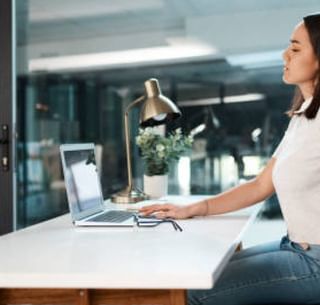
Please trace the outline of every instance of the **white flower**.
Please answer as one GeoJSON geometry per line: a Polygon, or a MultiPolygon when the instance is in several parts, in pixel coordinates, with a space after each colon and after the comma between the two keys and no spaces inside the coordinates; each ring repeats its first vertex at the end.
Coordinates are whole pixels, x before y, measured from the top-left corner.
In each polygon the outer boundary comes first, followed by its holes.
{"type": "Polygon", "coordinates": [[[193,139],[194,140],[192,135],[190,135],[186,138],[188,139],[188,143],[191,145],[193,143],[193,139]]]}
{"type": "Polygon", "coordinates": [[[136,144],[139,145],[143,142],[142,141],[141,136],[137,136],[136,139],[136,144]]]}
{"type": "Polygon", "coordinates": [[[162,144],[157,144],[156,146],[156,150],[159,152],[161,152],[165,150],[165,146],[162,144]]]}
{"type": "Polygon", "coordinates": [[[163,151],[158,151],[158,154],[159,158],[164,159],[165,157],[165,152],[163,151]]]}
{"type": "Polygon", "coordinates": [[[144,132],[147,136],[149,134],[153,134],[153,128],[152,127],[148,127],[144,129],[144,132]]]}
{"type": "Polygon", "coordinates": [[[181,139],[182,137],[182,133],[181,128],[177,128],[175,131],[174,136],[174,141],[177,141],[181,139]]]}

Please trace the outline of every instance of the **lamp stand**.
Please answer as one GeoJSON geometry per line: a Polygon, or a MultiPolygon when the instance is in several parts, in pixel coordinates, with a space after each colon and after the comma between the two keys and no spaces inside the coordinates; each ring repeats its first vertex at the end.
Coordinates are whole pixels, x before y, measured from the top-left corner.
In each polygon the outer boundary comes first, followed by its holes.
{"type": "Polygon", "coordinates": [[[131,108],[144,100],[146,96],[141,96],[130,104],[126,108],[124,120],[125,130],[126,157],[127,161],[128,186],[119,192],[115,194],[111,197],[112,202],[117,203],[134,203],[148,199],[147,195],[137,188],[133,187],[132,176],[131,154],[130,141],[130,131],[128,119],[129,111],[131,108]]]}

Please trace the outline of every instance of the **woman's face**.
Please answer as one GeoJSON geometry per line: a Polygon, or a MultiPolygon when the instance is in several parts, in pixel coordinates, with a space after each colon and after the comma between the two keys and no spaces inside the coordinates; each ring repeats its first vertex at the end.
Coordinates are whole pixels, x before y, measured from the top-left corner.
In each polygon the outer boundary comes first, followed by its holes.
{"type": "Polygon", "coordinates": [[[296,26],[293,32],[290,40],[290,44],[287,48],[283,53],[284,67],[283,81],[288,84],[298,85],[302,91],[303,95],[312,95],[314,90],[315,84],[316,75],[319,68],[319,62],[313,50],[311,42],[306,28],[303,22],[296,26]]]}

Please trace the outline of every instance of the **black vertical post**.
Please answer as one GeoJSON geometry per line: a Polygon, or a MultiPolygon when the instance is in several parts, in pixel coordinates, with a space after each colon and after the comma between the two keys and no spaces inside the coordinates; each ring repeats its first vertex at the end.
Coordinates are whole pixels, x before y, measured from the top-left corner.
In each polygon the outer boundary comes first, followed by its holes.
{"type": "Polygon", "coordinates": [[[26,123],[27,101],[26,93],[28,85],[28,79],[25,75],[16,79],[17,83],[17,123],[16,128],[19,132],[19,142],[16,154],[17,154],[17,159],[19,162],[20,169],[17,173],[17,188],[19,191],[17,197],[16,220],[17,218],[17,228],[25,227],[27,224],[27,201],[28,189],[27,154],[27,140],[26,131],[28,127],[26,123]]]}
{"type": "Polygon", "coordinates": [[[14,226],[13,215],[14,208],[13,181],[14,166],[13,165],[13,146],[12,142],[13,126],[13,89],[13,64],[12,66],[13,58],[12,52],[13,50],[13,26],[12,22],[13,2],[12,0],[1,0],[0,3],[0,82],[0,125],[4,124],[8,126],[9,143],[7,148],[2,143],[0,146],[0,158],[2,158],[4,150],[8,148],[8,169],[4,170],[0,165],[0,234],[4,234],[12,231],[14,226]]]}

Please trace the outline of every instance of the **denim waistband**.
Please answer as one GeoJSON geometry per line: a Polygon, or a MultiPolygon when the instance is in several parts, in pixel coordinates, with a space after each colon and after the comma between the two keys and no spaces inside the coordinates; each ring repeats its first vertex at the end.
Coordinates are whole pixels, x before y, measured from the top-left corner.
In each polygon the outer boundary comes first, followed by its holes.
{"type": "Polygon", "coordinates": [[[319,263],[320,263],[320,245],[309,244],[309,245],[308,249],[304,249],[299,243],[294,242],[289,239],[288,235],[287,235],[283,237],[280,244],[281,249],[291,250],[295,252],[303,253],[303,254],[308,256],[314,259],[319,263]]]}

